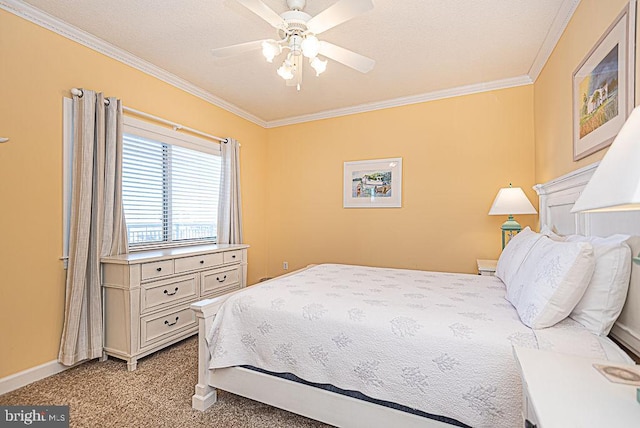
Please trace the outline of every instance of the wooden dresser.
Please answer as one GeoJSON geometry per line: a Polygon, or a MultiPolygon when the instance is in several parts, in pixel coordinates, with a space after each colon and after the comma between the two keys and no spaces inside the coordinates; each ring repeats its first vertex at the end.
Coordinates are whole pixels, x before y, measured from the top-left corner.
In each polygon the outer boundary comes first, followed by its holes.
{"type": "Polygon", "coordinates": [[[160,250],[143,251],[122,255],[101,258],[103,270],[102,277],[104,323],[104,358],[111,356],[127,361],[129,371],[135,370],[138,359],[196,333],[198,325],[195,315],[188,305],[202,299],[214,297],[246,287],[247,257],[247,245],[202,245],[160,250]]]}

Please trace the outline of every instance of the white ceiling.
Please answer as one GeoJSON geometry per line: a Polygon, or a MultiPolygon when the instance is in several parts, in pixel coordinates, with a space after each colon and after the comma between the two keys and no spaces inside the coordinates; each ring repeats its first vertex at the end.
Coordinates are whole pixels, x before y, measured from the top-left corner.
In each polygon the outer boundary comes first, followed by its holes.
{"type": "MultiPolygon", "coordinates": [[[[491,86],[512,86],[534,81],[580,0],[373,0],[375,6],[373,10],[323,33],[320,38],[375,59],[377,64],[369,74],[362,74],[330,59],[326,72],[318,78],[307,65],[301,91],[287,85],[276,73],[279,61],[270,64],[265,61],[259,50],[223,61],[214,59],[210,52],[214,48],[275,36],[275,29],[234,0],[26,0],[25,2],[190,83],[265,126],[294,120],[301,117],[327,116],[354,108],[361,109],[397,102],[428,99],[431,94],[471,85],[470,90],[491,86]]],[[[338,0],[308,0],[305,11],[313,16],[333,4],[338,0]]],[[[286,0],[263,0],[278,13],[286,11],[286,0]]],[[[17,0],[0,0],[6,4],[17,0]]]]}

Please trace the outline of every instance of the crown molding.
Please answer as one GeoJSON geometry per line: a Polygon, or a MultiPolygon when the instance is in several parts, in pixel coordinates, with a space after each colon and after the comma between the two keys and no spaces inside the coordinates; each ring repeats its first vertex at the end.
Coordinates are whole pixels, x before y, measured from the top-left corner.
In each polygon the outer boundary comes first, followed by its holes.
{"type": "Polygon", "coordinates": [[[265,128],[266,122],[254,115],[177,76],[99,38],[57,18],[37,8],[18,0],[0,0],[0,8],[89,48],[150,75],[173,86],[260,126],[265,128]]]}
{"type": "Polygon", "coordinates": [[[398,98],[377,102],[316,113],[278,120],[270,121],[266,122],[266,128],[272,128],[306,122],[343,116],[396,107],[460,96],[532,84],[534,82],[526,75],[517,77],[469,85],[462,86],[416,95],[398,98]]]}
{"type": "Polygon", "coordinates": [[[528,74],[533,82],[536,81],[547,62],[570,21],[581,0],[564,0],[542,44],[530,69],[528,74]]]}
{"type": "Polygon", "coordinates": [[[264,128],[271,128],[312,121],[332,118],[442,99],[531,84],[536,80],[581,0],[564,0],[548,34],[528,74],[512,78],[463,86],[410,96],[326,111],[271,121],[264,120],[165,70],[57,18],[39,9],[19,0],[0,0],[0,8],[98,52],[141,71],[264,128]]]}

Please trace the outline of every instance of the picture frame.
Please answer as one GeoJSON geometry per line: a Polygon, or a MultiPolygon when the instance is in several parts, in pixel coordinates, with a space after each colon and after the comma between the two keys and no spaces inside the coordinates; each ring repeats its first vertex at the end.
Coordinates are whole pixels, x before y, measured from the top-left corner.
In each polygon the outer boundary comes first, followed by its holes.
{"type": "Polygon", "coordinates": [[[635,78],[634,66],[635,62],[635,12],[636,0],[631,0],[589,52],[573,73],[573,160],[578,161],[610,145],[629,115],[634,106],[635,78]]]}
{"type": "Polygon", "coordinates": [[[344,162],[343,208],[398,208],[402,206],[402,157],[392,158],[344,162]]]}

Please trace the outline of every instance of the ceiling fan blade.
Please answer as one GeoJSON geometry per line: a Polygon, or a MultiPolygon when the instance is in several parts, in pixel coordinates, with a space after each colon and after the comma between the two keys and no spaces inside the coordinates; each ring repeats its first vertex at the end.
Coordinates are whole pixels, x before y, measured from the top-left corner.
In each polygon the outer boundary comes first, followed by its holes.
{"type": "Polygon", "coordinates": [[[285,28],[286,24],[284,20],[274,11],[269,7],[261,0],[236,0],[241,4],[254,13],[269,23],[269,24],[278,29],[285,28]]]}
{"type": "Polygon", "coordinates": [[[372,70],[375,65],[375,60],[328,42],[320,41],[319,46],[319,53],[325,56],[363,73],[366,73],[372,70]]]}
{"type": "Polygon", "coordinates": [[[307,23],[307,27],[312,33],[319,34],[329,29],[334,27],[374,8],[374,6],[371,0],[340,0],[311,19],[307,23]]]}
{"type": "Polygon", "coordinates": [[[212,49],[211,53],[214,57],[218,58],[222,58],[237,55],[248,52],[261,49],[263,41],[274,41],[270,39],[266,39],[264,40],[258,40],[224,47],[212,49]]]}

